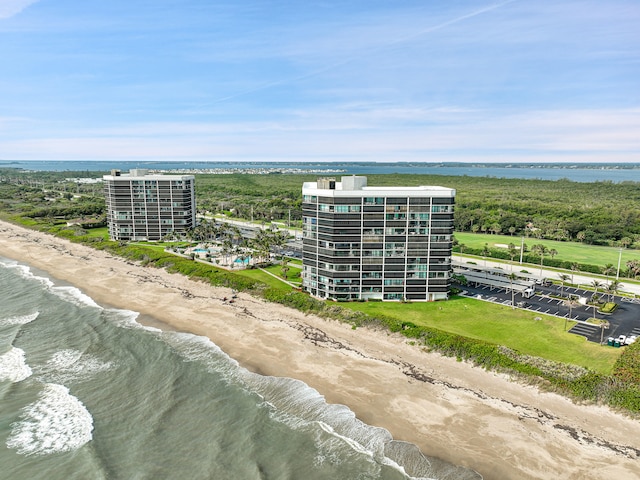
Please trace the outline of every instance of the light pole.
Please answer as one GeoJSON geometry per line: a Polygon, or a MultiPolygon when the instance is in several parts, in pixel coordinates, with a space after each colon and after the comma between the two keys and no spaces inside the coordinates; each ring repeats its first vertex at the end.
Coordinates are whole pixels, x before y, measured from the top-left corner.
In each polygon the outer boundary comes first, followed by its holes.
{"type": "Polygon", "coordinates": [[[574,302],[572,298],[568,298],[565,303],[568,307],[569,308],[569,312],[568,317],[565,317],[564,331],[566,332],[567,328],[567,321],[572,318],[572,309],[574,305],[574,302]]]}
{"type": "Polygon", "coordinates": [[[622,248],[620,248],[619,251],[619,256],[618,263],[617,267],[616,280],[619,280],[619,275],[621,263],[622,248]]]}
{"type": "Polygon", "coordinates": [[[511,299],[512,309],[515,309],[515,295],[513,285],[513,281],[516,277],[516,275],[512,273],[507,277],[510,279],[511,299]]]}

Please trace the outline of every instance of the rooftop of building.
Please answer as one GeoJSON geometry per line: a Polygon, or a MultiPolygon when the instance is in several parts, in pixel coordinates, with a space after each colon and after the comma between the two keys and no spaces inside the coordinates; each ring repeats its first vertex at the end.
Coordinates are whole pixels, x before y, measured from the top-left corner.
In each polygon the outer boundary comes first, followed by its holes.
{"type": "Polygon", "coordinates": [[[455,196],[455,189],[439,186],[367,186],[367,176],[360,176],[353,175],[341,177],[341,181],[337,181],[333,178],[324,178],[320,179],[316,182],[303,182],[303,194],[316,194],[326,196],[350,196],[359,197],[365,194],[375,195],[378,194],[388,196],[444,196],[448,197],[455,196]]]}
{"type": "Polygon", "coordinates": [[[125,180],[181,180],[189,179],[192,180],[196,177],[192,175],[175,174],[177,175],[167,175],[155,173],[149,173],[149,169],[133,169],[128,172],[130,173],[123,173],[119,170],[111,170],[111,175],[104,175],[102,180],[116,180],[120,179],[125,180]]]}

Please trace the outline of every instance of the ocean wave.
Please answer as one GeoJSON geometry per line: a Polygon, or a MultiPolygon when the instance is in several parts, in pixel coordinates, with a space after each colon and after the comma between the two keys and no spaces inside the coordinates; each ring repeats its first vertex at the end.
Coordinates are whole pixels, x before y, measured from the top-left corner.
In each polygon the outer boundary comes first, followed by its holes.
{"type": "Polygon", "coordinates": [[[335,464],[342,463],[336,451],[348,456],[345,452],[345,446],[359,458],[369,458],[372,476],[383,465],[393,468],[412,479],[439,479],[476,480],[482,478],[477,472],[435,459],[429,459],[413,444],[395,441],[386,429],[369,425],[359,420],[353,411],[344,405],[327,403],[321,394],[303,382],[296,379],[264,376],[250,372],[242,367],[208,338],[185,333],[163,332],[161,339],[186,361],[197,362],[229,381],[242,386],[248,392],[257,396],[269,411],[269,416],[293,429],[306,431],[314,436],[317,450],[316,466],[328,462],[335,464]]]}
{"type": "Polygon", "coordinates": [[[54,283],[49,278],[40,276],[34,274],[29,266],[23,265],[13,260],[2,258],[0,258],[0,266],[10,269],[19,274],[23,278],[37,281],[42,284],[48,287],[53,287],[54,283]]]}
{"type": "Polygon", "coordinates": [[[315,429],[330,435],[328,439],[324,436],[316,438],[316,443],[320,453],[332,449],[336,440],[362,455],[368,456],[377,463],[393,465],[384,455],[384,445],[393,440],[390,433],[385,429],[368,425],[358,419],[353,411],[344,405],[327,403],[324,397],[316,390],[299,380],[288,378],[267,377],[258,375],[245,371],[242,376],[245,383],[255,392],[259,394],[270,408],[272,418],[283,423],[294,429],[315,429]]]}
{"type": "Polygon", "coordinates": [[[25,360],[25,351],[19,348],[13,347],[3,355],[0,355],[0,381],[19,382],[31,376],[32,372],[31,368],[27,364],[25,360]]]}
{"type": "Polygon", "coordinates": [[[244,382],[254,391],[259,394],[270,407],[270,413],[273,419],[284,423],[291,428],[308,431],[315,434],[317,453],[316,463],[320,464],[326,461],[327,456],[336,456],[332,452],[340,451],[339,445],[346,446],[362,459],[367,457],[372,461],[368,464],[372,474],[382,465],[393,468],[413,480],[433,479],[479,480],[483,477],[475,471],[426,456],[413,444],[396,441],[386,429],[369,425],[359,420],[353,411],[344,405],[327,403],[321,394],[301,381],[288,378],[266,377],[244,371],[242,375],[244,382]]]}
{"type": "Polygon", "coordinates": [[[102,309],[102,307],[95,302],[91,297],[81,292],[78,288],[69,286],[52,286],[50,289],[51,292],[63,300],[81,307],[86,306],[102,309]]]}
{"type": "Polygon", "coordinates": [[[186,362],[196,362],[205,367],[206,370],[229,384],[236,383],[240,380],[239,371],[240,367],[237,361],[229,356],[207,337],[188,333],[163,331],[160,335],[161,340],[175,353],[179,356],[186,362]]]}
{"type": "Polygon", "coordinates": [[[12,424],[12,429],[6,443],[7,447],[16,450],[21,455],[44,455],[72,451],[76,450],[92,440],[93,418],[82,402],[69,393],[69,389],[62,385],[49,383],[45,385],[39,396],[38,400],[22,409],[21,420],[12,424]]]}
{"type": "Polygon", "coordinates": [[[115,309],[108,309],[104,311],[104,315],[107,320],[118,327],[126,329],[132,329],[143,330],[154,333],[162,333],[163,331],[159,328],[142,325],[137,320],[140,314],[137,312],[129,310],[115,309]]]}
{"type": "Polygon", "coordinates": [[[45,365],[36,368],[36,372],[38,379],[44,382],[57,383],[65,383],[84,381],[93,378],[96,374],[113,369],[113,363],[102,361],[96,356],[84,354],[78,350],[66,349],[54,353],[45,365]]]}
{"type": "Polygon", "coordinates": [[[0,259],[0,266],[12,269],[25,279],[34,280],[44,285],[49,291],[63,300],[78,306],[87,306],[102,309],[92,298],[85,294],[78,288],[71,286],[56,286],[52,280],[46,277],[39,276],[34,274],[29,266],[19,264],[15,261],[4,259],[0,259]]]}
{"type": "Polygon", "coordinates": [[[34,274],[29,266],[19,264],[14,261],[4,259],[0,259],[0,266],[12,269],[25,279],[34,280],[44,285],[47,290],[67,302],[80,306],[87,306],[102,309],[92,298],[85,294],[78,288],[71,286],[56,286],[52,280],[46,277],[39,276],[34,274]]]}
{"type": "Polygon", "coordinates": [[[0,327],[3,326],[24,325],[29,323],[35,320],[38,316],[40,312],[34,312],[36,313],[26,315],[10,317],[2,319],[0,319],[0,327]]]}

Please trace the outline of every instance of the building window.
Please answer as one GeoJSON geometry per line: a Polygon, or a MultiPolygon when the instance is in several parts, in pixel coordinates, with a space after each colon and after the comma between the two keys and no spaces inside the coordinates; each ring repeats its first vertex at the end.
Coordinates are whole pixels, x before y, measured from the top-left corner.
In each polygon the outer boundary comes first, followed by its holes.
{"type": "Polygon", "coordinates": [[[432,208],[432,212],[435,213],[449,213],[453,211],[453,207],[449,205],[433,205],[432,208]]]}

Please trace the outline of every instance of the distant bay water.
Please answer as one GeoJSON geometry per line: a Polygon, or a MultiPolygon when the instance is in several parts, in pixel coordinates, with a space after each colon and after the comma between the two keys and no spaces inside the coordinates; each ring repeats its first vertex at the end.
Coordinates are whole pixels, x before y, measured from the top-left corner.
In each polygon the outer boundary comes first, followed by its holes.
{"type": "Polygon", "coordinates": [[[114,168],[124,171],[134,168],[143,168],[168,171],[181,170],[253,171],[290,173],[295,172],[301,173],[354,174],[420,174],[458,176],[555,180],[566,179],[576,182],[594,182],[605,181],[616,183],[629,181],[640,182],[640,164],[523,164],[515,163],[511,164],[421,163],[309,162],[213,162],[141,161],[0,161],[0,168],[7,167],[33,171],[107,172],[114,168]]]}

